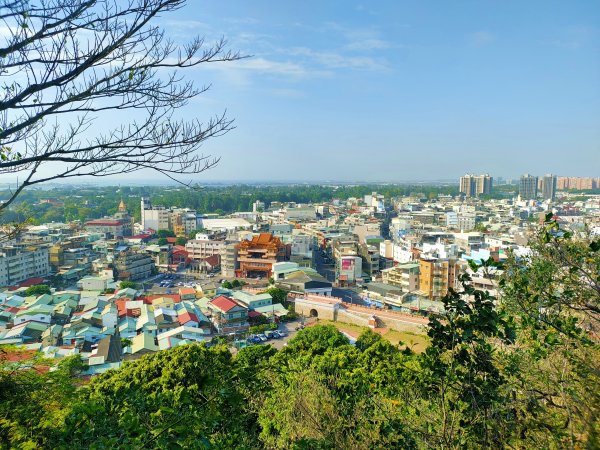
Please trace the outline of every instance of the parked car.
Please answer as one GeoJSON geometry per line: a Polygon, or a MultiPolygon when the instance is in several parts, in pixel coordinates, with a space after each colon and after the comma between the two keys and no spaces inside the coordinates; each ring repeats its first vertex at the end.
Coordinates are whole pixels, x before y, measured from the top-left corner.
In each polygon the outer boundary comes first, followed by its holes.
{"type": "Polygon", "coordinates": [[[277,334],[278,333],[280,337],[284,337],[288,336],[288,334],[286,330],[277,330],[277,334]]]}
{"type": "Polygon", "coordinates": [[[251,343],[252,344],[259,344],[263,341],[256,336],[251,336],[247,338],[247,342],[251,343]]]}
{"type": "Polygon", "coordinates": [[[258,338],[263,342],[266,342],[268,339],[266,335],[264,334],[258,334],[257,337],[258,338]]]}
{"type": "Polygon", "coordinates": [[[280,337],[276,331],[267,331],[263,334],[269,339],[275,339],[280,337]]]}

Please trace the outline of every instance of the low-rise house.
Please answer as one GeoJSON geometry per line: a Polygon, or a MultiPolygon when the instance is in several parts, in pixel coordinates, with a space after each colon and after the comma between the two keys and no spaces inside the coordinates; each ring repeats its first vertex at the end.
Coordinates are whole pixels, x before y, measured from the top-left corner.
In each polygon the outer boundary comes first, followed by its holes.
{"type": "Polygon", "coordinates": [[[315,271],[311,269],[301,269],[287,273],[284,278],[276,281],[275,285],[288,291],[294,294],[303,294],[310,293],[322,295],[331,296],[332,292],[333,284],[315,271]]]}
{"type": "Polygon", "coordinates": [[[0,345],[7,344],[17,344],[15,345],[32,343],[40,341],[43,334],[48,327],[48,324],[37,322],[25,322],[0,334],[0,345]]]}
{"type": "Polygon", "coordinates": [[[46,324],[50,324],[52,320],[52,316],[54,309],[53,305],[42,304],[38,304],[21,310],[15,314],[14,319],[14,324],[17,325],[27,322],[37,322],[46,324]]]}
{"type": "Polygon", "coordinates": [[[232,297],[238,302],[243,303],[245,307],[251,310],[264,306],[272,305],[272,298],[270,294],[266,293],[253,294],[242,291],[232,291],[232,297]]]}
{"type": "Polygon", "coordinates": [[[196,298],[196,291],[194,288],[188,287],[181,287],[183,288],[179,288],[178,292],[182,302],[187,300],[194,301],[196,298]]]}
{"type": "Polygon", "coordinates": [[[207,306],[211,310],[212,316],[212,322],[218,332],[230,332],[245,331],[249,328],[248,319],[248,309],[241,302],[237,302],[232,299],[222,295],[210,301],[207,306]]]}
{"type": "Polygon", "coordinates": [[[131,338],[131,344],[128,348],[128,354],[125,359],[137,358],[146,354],[155,352],[159,350],[159,348],[155,341],[155,337],[151,334],[146,332],[143,332],[131,338]]]}
{"type": "Polygon", "coordinates": [[[94,367],[94,373],[99,373],[112,368],[119,367],[123,358],[123,351],[119,335],[111,335],[103,338],[92,346],[92,351],[88,359],[88,363],[90,367],[94,367]]]}
{"type": "Polygon", "coordinates": [[[58,324],[54,324],[56,325],[52,325],[45,330],[41,336],[43,346],[58,346],[62,341],[62,334],[63,326],[58,324]]]}
{"type": "Polygon", "coordinates": [[[84,321],[74,323],[72,322],[63,326],[63,345],[71,345],[78,346],[82,345],[87,341],[93,344],[106,337],[114,334],[115,329],[102,328],[101,326],[92,325],[84,321]]]}
{"type": "Polygon", "coordinates": [[[209,336],[202,329],[191,327],[181,326],[161,333],[157,335],[157,341],[160,349],[168,349],[175,345],[181,345],[181,341],[192,342],[202,342],[209,336]]]}
{"type": "Polygon", "coordinates": [[[179,323],[178,318],[176,311],[171,309],[159,308],[154,311],[154,318],[156,326],[157,334],[161,333],[168,330],[179,327],[179,323]]]}

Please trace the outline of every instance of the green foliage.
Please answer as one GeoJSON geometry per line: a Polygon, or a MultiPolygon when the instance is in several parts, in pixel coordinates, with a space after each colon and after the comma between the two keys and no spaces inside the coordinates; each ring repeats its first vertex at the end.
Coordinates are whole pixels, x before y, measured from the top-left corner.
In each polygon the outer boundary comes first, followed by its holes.
{"type": "Polygon", "coordinates": [[[157,242],[158,245],[161,246],[167,245],[169,244],[167,239],[165,238],[159,238],[157,242]]]}
{"type": "Polygon", "coordinates": [[[160,238],[174,237],[176,236],[174,232],[170,230],[158,230],[156,234],[160,238]]]}
{"type": "Polygon", "coordinates": [[[564,229],[548,213],[544,225],[530,242],[531,254],[523,259],[510,254],[507,273],[500,281],[503,292],[503,308],[517,319],[519,351],[506,358],[507,369],[506,374],[516,395],[514,409],[519,415],[520,444],[526,447],[549,448],[597,448],[600,429],[600,353],[597,336],[600,322],[600,245],[596,237],[585,231],[576,235],[564,229]]]}
{"type": "Polygon", "coordinates": [[[275,330],[278,328],[277,324],[269,322],[267,318],[267,322],[257,325],[249,327],[249,332],[254,334],[259,333],[263,333],[266,331],[271,330],[275,330]]]}
{"type": "Polygon", "coordinates": [[[265,292],[272,296],[272,300],[273,298],[273,303],[280,303],[285,306],[289,305],[287,299],[288,295],[288,291],[278,287],[273,286],[268,288],[265,292]]]}
{"type": "Polygon", "coordinates": [[[470,284],[470,276],[464,273],[460,278],[463,290],[459,292],[452,290],[443,299],[445,314],[431,318],[428,333],[431,340],[422,361],[426,376],[422,378],[421,382],[425,391],[435,393],[437,406],[445,412],[444,416],[434,418],[440,421],[438,425],[438,435],[434,438],[439,446],[450,447],[468,444],[483,448],[499,447],[505,440],[508,423],[503,424],[500,419],[508,417],[509,401],[502,388],[505,381],[497,362],[495,341],[511,346],[515,339],[514,325],[509,317],[496,309],[495,300],[488,292],[475,289],[470,284]],[[454,430],[450,424],[458,420],[461,430],[454,430]]]}
{"type": "Polygon", "coordinates": [[[187,244],[187,239],[184,237],[178,237],[175,242],[176,245],[181,246],[185,246],[186,242],[187,244]]]}
{"type": "Polygon", "coordinates": [[[0,350],[0,448],[53,448],[61,439],[63,422],[66,412],[65,406],[71,403],[76,397],[76,390],[71,378],[77,374],[84,368],[79,354],[61,360],[54,371],[48,373],[47,368],[52,363],[45,360],[36,354],[32,354],[20,349],[3,346],[0,350]]]}
{"type": "Polygon", "coordinates": [[[226,280],[221,285],[223,288],[228,289],[232,289],[233,287],[232,283],[231,282],[226,280]]]}
{"type": "Polygon", "coordinates": [[[44,284],[40,284],[42,285],[35,285],[31,286],[24,291],[25,296],[37,296],[35,297],[45,294],[51,294],[51,290],[49,286],[44,284]]]}
{"type": "Polygon", "coordinates": [[[209,349],[201,345],[186,345],[144,357],[126,365],[120,371],[110,371],[93,379],[89,385],[82,390],[81,400],[73,406],[65,421],[65,437],[69,437],[69,444],[76,448],[87,447],[91,441],[98,448],[114,447],[129,448],[255,448],[241,410],[242,398],[234,383],[231,356],[225,347],[219,346],[209,349]]]}
{"type": "Polygon", "coordinates": [[[249,318],[250,323],[253,325],[260,325],[267,324],[270,322],[268,318],[262,314],[252,318],[249,318]]]}
{"type": "Polygon", "coordinates": [[[127,288],[133,289],[137,289],[137,285],[135,282],[129,281],[121,281],[119,285],[120,289],[129,289],[127,288]]]}

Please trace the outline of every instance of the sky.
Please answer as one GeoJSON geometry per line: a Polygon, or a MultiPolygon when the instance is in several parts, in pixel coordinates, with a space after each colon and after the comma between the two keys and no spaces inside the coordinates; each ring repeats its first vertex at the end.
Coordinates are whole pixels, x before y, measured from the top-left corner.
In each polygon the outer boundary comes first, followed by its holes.
{"type": "Polygon", "coordinates": [[[210,42],[224,35],[232,49],[250,57],[225,64],[202,65],[183,73],[199,85],[211,84],[210,90],[187,105],[181,114],[205,120],[226,110],[237,128],[223,137],[206,141],[203,153],[222,158],[218,166],[198,176],[195,181],[273,180],[278,181],[397,181],[455,179],[466,173],[488,173],[496,177],[516,177],[524,173],[600,177],[600,2],[596,0],[407,1],[403,0],[358,2],[345,1],[214,1],[190,0],[182,10],[163,15],[159,20],[169,36],[180,42],[198,33],[210,42]]]}

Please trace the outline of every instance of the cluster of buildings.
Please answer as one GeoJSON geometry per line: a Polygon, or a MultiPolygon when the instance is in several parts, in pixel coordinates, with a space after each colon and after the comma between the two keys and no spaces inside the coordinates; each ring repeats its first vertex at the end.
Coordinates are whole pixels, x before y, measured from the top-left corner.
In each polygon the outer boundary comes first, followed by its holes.
{"type": "Polygon", "coordinates": [[[538,193],[541,194],[542,199],[554,201],[557,188],[557,178],[555,175],[549,174],[540,177],[528,174],[524,174],[519,181],[519,198],[526,200],[537,199],[538,193]]]}
{"type": "Polygon", "coordinates": [[[274,303],[270,294],[256,290],[236,291],[221,289],[207,294],[200,289],[184,287],[171,294],[152,294],[130,289],[122,289],[108,295],[104,291],[80,290],[57,291],[37,296],[27,296],[25,288],[0,293],[0,345],[23,345],[32,350],[38,351],[47,357],[56,358],[79,354],[88,366],[87,373],[92,374],[119,367],[123,361],[134,359],[146,354],[193,342],[209,342],[214,335],[246,332],[256,317],[275,318],[284,316],[289,312],[280,303],[274,303]]]}
{"type": "MultiPolygon", "coordinates": [[[[76,351],[89,354],[89,361],[103,367],[119,355],[126,358],[185,342],[202,340],[214,333],[228,333],[246,330],[253,317],[285,315],[288,310],[273,303],[271,297],[248,289],[244,292],[223,290],[220,282],[239,278],[266,286],[268,280],[289,292],[290,299],[314,295],[330,298],[335,288],[344,303],[359,298],[362,304],[420,314],[443,309],[441,299],[469,267],[469,260],[503,260],[510,252],[526,256],[529,232],[549,212],[573,229],[600,228],[600,195],[577,196],[557,190],[557,177],[524,175],[519,182],[519,198],[495,200],[485,196],[492,189],[493,181],[489,175],[467,175],[460,180],[461,195],[438,195],[435,199],[419,192],[391,199],[375,192],[360,198],[336,199],[316,204],[276,203],[256,202],[251,210],[220,217],[212,214],[200,215],[191,210],[154,207],[148,199],[141,199],[141,222],[135,224],[122,201],[115,216],[82,223],[54,223],[28,227],[16,236],[5,236],[0,242],[0,343],[26,343],[63,355],[76,351]],[[155,280],[160,273],[185,275],[194,287],[177,287],[168,281],[157,288],[155,280]],[[51,284],[55,293],[34,298],[22,295],[26,287],[35,284],[51,284]],[[159,241],[156,230],[170,230],[179,237],[195,235],[184,244],[175,237],[159,241]],[[136,281],[139,290],[117,290],[119,281],[136,281]]],[[[475,286],[495,292],[494,275],[472,274],[475,286]]]]}

